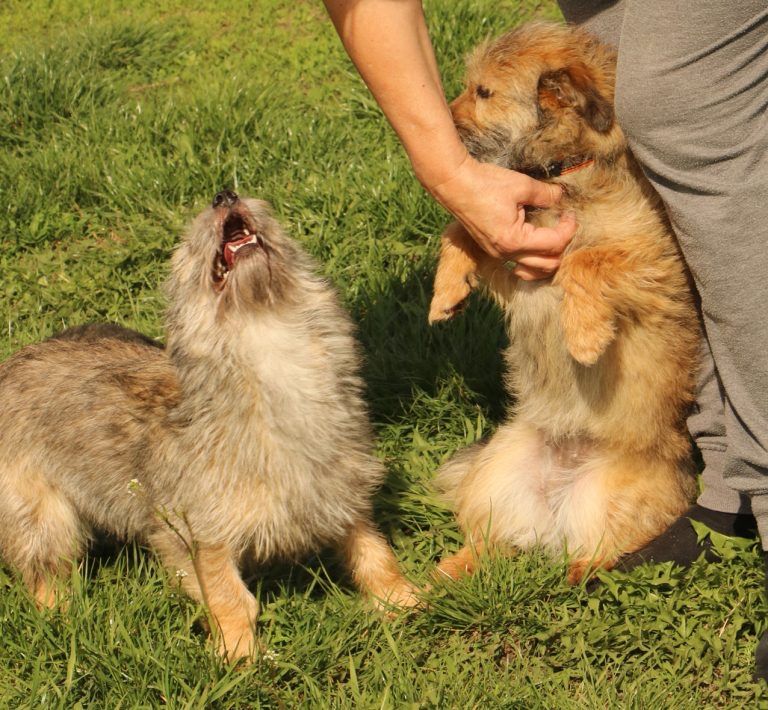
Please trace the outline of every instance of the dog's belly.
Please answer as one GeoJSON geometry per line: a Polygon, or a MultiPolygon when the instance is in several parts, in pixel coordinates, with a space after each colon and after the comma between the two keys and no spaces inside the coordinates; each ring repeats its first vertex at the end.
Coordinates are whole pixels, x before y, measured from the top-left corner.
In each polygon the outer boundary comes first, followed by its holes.
{"type": "Polygon", "coordinates": [[[542,545],[555,552],[566,550],[572,554],[590,554],[597,548],[604,533],[606,495],[604,463],[597,444],[586,439],[570,439],[555,443],[546,434],[528,422],[517,421],[501,428],[472,461],[456,492],[459,515],[465,527],[477,530],[478,534],[489,534],[495,541],[523,548],[542,545]]]}
{"type": "Polygon", "coordinates": [[[298,428],[279,418],[268,420],[257,406],[246,416],[239,407],[236,414],[215,421],[211,430],[194,429],[186,439],[179,439],[168,457],[191,462],[183,475],[187,483],[169,491],[158,488],[153,494],[167,509],[185,511],[202,543],[226,542],[235,549],[250,549],[257,559],[264,561],[274,558],[297,558],[343,539],[355,522],[367,517],[372,494],[383,478],[383,468],[362,443],[347,438],[348,430],[341,426],[333,409],[315,408],[315,415],[327,426],[321,438],[316,430],[298,428]],[[233,440],[233,432],[240,432],[233,440]]]}
{"type": "Polygon", "coordinates": [[[510,344],[505,356],[512,388],[516,398],[516,409],[528,419],[555,436],[576,431],[582,400],[575,381],[575,364],[566,348],[559,320],[559,313],[562,300],[562,289],[549,283],[531,283],[521,282],[508,309],[508,329],[510,344]]]}
{"type": "Polygon", "coordinates": [[[606,513],[606,488],[604,482],[604,473],[600,453],[595,443],[582,439],[569,439],[559,443],[545,442],[542,454],[542,467],[540,473],[540,490],[553,519],[553,534],[549,536],[548,542],[558,547],[564,545],[570,554],[594,554],[605,531],[606,513]]]}

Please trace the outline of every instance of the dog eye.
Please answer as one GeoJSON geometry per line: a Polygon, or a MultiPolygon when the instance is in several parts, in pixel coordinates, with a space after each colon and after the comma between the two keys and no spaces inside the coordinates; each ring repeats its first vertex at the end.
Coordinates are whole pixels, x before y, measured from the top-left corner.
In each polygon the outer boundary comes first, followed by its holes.
{"type": "Polygon", "coordinates": [[[487,99],[492,96],[492,92],[486,87],[482,85],[478,85],[476,88],[476,93],[477,97],[483,99],[487,99]]]}

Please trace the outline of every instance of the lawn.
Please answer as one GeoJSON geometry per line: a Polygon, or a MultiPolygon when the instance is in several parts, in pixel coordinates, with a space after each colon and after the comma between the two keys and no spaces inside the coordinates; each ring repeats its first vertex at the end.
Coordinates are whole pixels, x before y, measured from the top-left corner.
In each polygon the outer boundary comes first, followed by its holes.
{"type": "MultiPolygon", "coordinates": [[[[453,451],[491,432],[505,415],[500,350],[505,340],[498,312],[478,298],[456,322],[430,330],[426,316],[439,232],[448,217],[415,182],[401,148],[343,52],[319,1],[273,0],[165,1],[7,0],[0,5],[0,281],[1,357],[70,325],[91,321],[116,322],[162,338],[162,284],[171,250],[185,224],[222,186],[270,200],[283,224],[321,263],[359,325],[371,413],[390,478],[377,499],[377,519],[410,577],[423,584],[435,560],[461,543],[455,524],[431,485],[435,470],[453,451]]],[[[758,552],[722,543],[724,562],[683,572],[662,566],[606,576],[595,591],[565,585],[565,563],[534,552],[492,561],[473,578],[435,592],[427,609],[387,620],[369,610],[330,554],[265,570],[249,581],[265,605],[259,632],[271,655],[246,668],[229,668],[218,660],[200,627],[201,610],[178,592],[148,552],[135,546],[101,545],[72,577],[73,599],[67,611],[39,613],[9,568],[0,566],[0,707],[188,708],[313,707],[365,708],[693,708],[768,705],[768,693],[750,680],[755,641],[767,625],[758,552]]],[[[448,95],[458,93],[465,52],[481,39],[532,17],[558,17],[553,3],[528,0],[432,0],[426,9],[448,95]]]]}

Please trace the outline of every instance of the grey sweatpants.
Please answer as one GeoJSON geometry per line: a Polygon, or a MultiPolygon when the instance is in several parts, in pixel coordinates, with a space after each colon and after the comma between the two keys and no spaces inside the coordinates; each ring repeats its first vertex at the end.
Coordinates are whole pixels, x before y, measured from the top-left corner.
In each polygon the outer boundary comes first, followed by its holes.
{"type": "Polygon", "coordinates": [[[724,512],[754,512],[764,548],[768,550],[768,4],[763,0],[559,0],[566,20],[581,23],[619,48],[616,102],[617,116],[646,175],[662,197],[699,293],[705,334],[703,374],[696,408],[688,423],[705,459],[700,505],[724,512]]]}

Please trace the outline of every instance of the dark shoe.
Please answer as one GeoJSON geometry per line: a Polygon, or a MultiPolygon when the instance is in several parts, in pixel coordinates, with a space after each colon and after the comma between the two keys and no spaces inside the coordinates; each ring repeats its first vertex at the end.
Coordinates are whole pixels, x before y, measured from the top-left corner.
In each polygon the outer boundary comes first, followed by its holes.
{"type": "MultiPolygon", "coordinates": [[[[693,506],[664,532],[644,547],[620,559],[613,569],[629,571],[643,564],[665,562],[670,561],[682,567],[688,567],[695,561],[701,557],[710,562],[720,561],[720,557],[715,551],[708,536],[701,540],[691,521],[699,522],[715,532],[725,536],[752,539],[757,537],[756,521],[752,515],[724,513],[703,508],[697,504],[693,506]]],[[[768,663],[768,641],[766,641],[766,658],[768,663]]]]}

